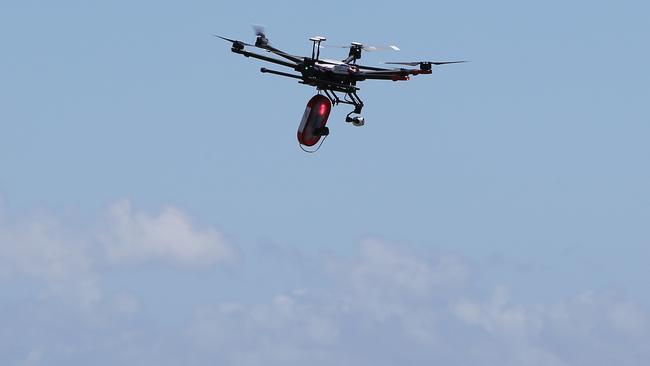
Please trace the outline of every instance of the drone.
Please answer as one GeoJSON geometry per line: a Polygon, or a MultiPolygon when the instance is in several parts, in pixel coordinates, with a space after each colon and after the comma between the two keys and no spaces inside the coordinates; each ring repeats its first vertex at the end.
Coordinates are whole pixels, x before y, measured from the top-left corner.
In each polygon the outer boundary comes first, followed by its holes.
{"type": "Polygon", "coordinates": [[[299,80],[299,83],[317,88],[318,93],[308,102],[296,135],[301,148],[308,152],[315,152],[320,146],[313,150],[307,150],[302,146],[311,147],[330,134],[326,126],[332,105],[347,104],[355,108],[346,115],[346,122],[362,127],[365,123],[365,118],[360,115],[364,105],[357,93],[360,89],[356,84],[366,80],[408,81],[413,76],[432,73],[432,66],[460,63],[467,61],[427,61],[405,62],[385,62],[385,64],[402,66],[398,68],[384,68],[360,65],[356,62],[361,59],[362,51],[390,50],[399,51],[398,47],[393,45],[383,48],[365,45],[354,41],[348,46],[329,46],[340,48],[349,48],[349,55],[341,61],[320,58],[320,50],[326,47],[320,45],[327,40],[324,36],[311,37],[312,47],[311,57],[290,54],[272,46],[263,28],[255,27],[256,41],[252,44],[218,35],[214,36],[232,43],[231,52],[250,58],[254,58],[292,69],[295,73],[273,70],[262,67],[261,72],[299,80]],[[252,47],[264,50],[276,56],[251,52],[245,47],[252,47]]]}

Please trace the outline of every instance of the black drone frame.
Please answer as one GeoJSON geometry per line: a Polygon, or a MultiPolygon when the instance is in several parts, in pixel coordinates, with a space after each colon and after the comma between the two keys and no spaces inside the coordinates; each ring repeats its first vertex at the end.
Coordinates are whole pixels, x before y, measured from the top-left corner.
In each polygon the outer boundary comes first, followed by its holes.
{"type": "Polygon", "coordinates": [[[288,54],[267,45],[262,48],[287,59],[287,61],[248,51],[243,48],[245,44],[238,42],[233,42],[232,52],[248,57],[254,58],[291,68],[302,73],[298,75],[280,71],[273,70],[263,67],[259,70],[263,73],[267,73],[275,75],[298,79],[300,83],[316,87],[318,91],[323,91],[330,100],[333,105],[344,104],[348,104],[354,106],[354,113],[358,114],[362,111],[364,104],[357,94],[358,89],[355,79],[348,84],[331,80],[318,78],[317,73],[313,72],[315,63],[319,61],[321,40],[315,40],[312,38],[314,45],[311,58],[306,57],[302,58],[288,54]],[[342,99],[338,96],[336,92],[344,93],[347,96],[342,99]]]}
{"type": "Polygon", "coordinates": [[[390,80],[394,81],[409,80],[409,75],[431,74],[431,66],[453,63],[466,62],[462,61],[428,62],[392,62],[387,64],[414,66],[420,65],[419,69],[395,68],[391,69],[357,65],[356,61],[360,59],[364,46],[359,43],[352,43],[349,47],[349,56],[340,62],[334,62],[320,59],[321,43],[327,39],[323,37],[313,37],[309,39],[313,43],[311,57],[303,57],[292,55],[271,46],[263,32],[258,29],[256,41],[254,45],[240,41],[216,36],[232,43],[232,52],[290,68],[299,73],[299,75],[265,68],[261,67],[260,72],[297,79],[302,84],[313,86],[324,93],[333,105],[346,104],[354,106],[354,110],[348,114],[346,121],[352,122],[351,113],[360,114],[365,105],[356,92],[361,90],[356,86],[357,82],[371,79],[378,80],[390,80]],[[330,71],[325,71],[316,64],[327,64],[337,66],[343,65],[355,71],[348,74],[334,73],[330,71]],[[245,46],[260,48],[279,56],[283,59],[268,56],[246,50],[245,46]],[[344,98],[340,97],[337,93],[344,93],[344,98]]]}

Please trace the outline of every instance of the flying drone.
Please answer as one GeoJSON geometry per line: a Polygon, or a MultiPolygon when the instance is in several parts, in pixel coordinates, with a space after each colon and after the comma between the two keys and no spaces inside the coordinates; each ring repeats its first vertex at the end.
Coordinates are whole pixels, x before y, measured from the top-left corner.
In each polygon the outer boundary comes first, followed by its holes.
{"type": "MultiPolygon", "coordinates": [[[[355,41],[348,46],[332,46],[336,47],[349,48],[348,56],[340,61],[321,58],[320,53],[326,38],[319,35],[309,39],[312,43],[311,57],[303,57],[290,54],[271,46],[263,28],[255,27],[256,40],[254,44],[215,35],[217,37],[232,43],[232,52],[290,68],[299,74],[268,69],[262,66],[260,72],[297,79],[299,83],[315,87],[319,92],[308,102],[297,132],[297,137],[302,149],[309,152],[315,151],[305,150],[303,146],[312,147],[330,132],[326,126],[332,105],[347,104],[354,107],[353,111],[347,114],[346,121],[356,126],[364,126],[365,118],[360,115],[365,104],[356,93],[360,90],[356,83],[367,80],[379,80],[402,81],[409,80],[411,75],[432,74],[432,66],[467,62],[465,61],[427,61],[405,62],[384,62],[386,64],[403,66],[399,68],[385,68],[366,66],[357,64],[363,51],[375,51],[383,48],[364,45],[355,41]],[[276,55],[280,58],[248,51],[245,47],[255,47],[276,55]]],[[[397,46],[392,45],[385,48],[400,51],[397,46]]]]}

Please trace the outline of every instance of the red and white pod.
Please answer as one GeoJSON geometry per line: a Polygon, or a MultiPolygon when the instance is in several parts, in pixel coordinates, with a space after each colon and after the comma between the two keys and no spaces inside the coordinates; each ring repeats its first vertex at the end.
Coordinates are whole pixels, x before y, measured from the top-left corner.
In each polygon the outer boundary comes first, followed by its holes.
{"type": "Polygon", "coordinates": [[[328,120],[332,105],[330,100],[326,97],[322,95],[316,95],[311,98],[307,105],[297,132],[297,137],[300,144],[307,146],[314,146],[322,137],[320,133],[325,126],[328,120]]]}

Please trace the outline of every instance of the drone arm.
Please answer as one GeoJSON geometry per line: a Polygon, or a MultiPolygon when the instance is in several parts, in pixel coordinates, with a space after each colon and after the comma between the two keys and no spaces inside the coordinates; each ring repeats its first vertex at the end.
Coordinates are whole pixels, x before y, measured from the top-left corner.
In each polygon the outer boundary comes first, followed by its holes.
{"type": "Polygon", "coordinates": [[[266,45],[268,46],[262,47],[268,51],[278,55],[279,56],[289,60],[295,63],[299,63],[303,62],[303,58],[286,53],[273,47],[266,45]]]}
{"type": "Polygon", "coordinates": [[[397,69],[394,70],[368,71],[360,73],[359,78],[362,80],[374,79],[375,80],[391,80],[395,81],[402,80],[408,80],[410,75],[431,74],[431,70],[409,69],[397,69]]]}
{"type": "Polygon", "coordinates": [[[302,80],[306,80],[300,75],[296,75],[288,73],[272,70],[262,67],[259,71],[263,73],[268,73],[280,76],[288,77],[297,79],[302,80]]]}
{"type": "Polygon", "coordinates": [[[282,60],[262,55],[244,50],[239,49],[235,48],[232,48],[232,52],[244,55],[246,57],[251,57],[259,59],[265,61],[277,64],[295,69],[298,65],[295,63],[282,60]]]}
{"type": "Polygon", "coordinates": [[[326,80],[315,78],[307,78],[301,75],[297,75],[268,69],[264,67],[260,68],[260,72],[265,73],[286,77],[297,79],[302,83],[308,85],[316,86],[320,90],[331,90],[331,91],[335,90],[348,93],[355,93],[359,88],[350,85],[334,82],[330,80],[326,80]]]}

